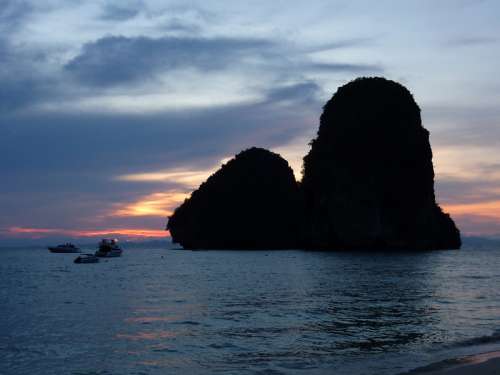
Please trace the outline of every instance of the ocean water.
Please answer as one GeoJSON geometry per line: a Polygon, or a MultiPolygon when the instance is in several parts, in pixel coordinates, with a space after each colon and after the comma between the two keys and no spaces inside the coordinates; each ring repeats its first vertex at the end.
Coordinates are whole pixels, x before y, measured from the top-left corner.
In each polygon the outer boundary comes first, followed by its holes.
{"type": "Polygon", "coordinates": [[[73,264],[74,254],[52,254],[44,249],[0,249],[0,374],[333,374],[364,374],[393,375],[449,358],[500,349],[500,248],[467,247],[459,251],[438,251],[423,253],[336,253],[293,251],[186,251],[159,249],[127,249],[125,244],[123,257],[102,261],[98,264],[73,264]]]}

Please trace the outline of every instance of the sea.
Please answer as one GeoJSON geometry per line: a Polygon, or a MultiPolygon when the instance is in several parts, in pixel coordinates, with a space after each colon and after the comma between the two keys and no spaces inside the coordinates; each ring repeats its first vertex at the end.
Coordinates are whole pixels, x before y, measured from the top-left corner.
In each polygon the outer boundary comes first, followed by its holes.
{"type": "Polygon", "coordinates": [[[456,251],[402,252],[323,252],[292,250],[276,251],[190,251],[151,246],[124,248],[123,257],[102,260],[97,264],[73,264],[76,254],[53,254],[43,247],[0,248],[0,375],[41,374],[109,375],[184,374],[350,374],[395,375],[469,355],[500,350],[500,245],[471,243],[456,251]]]}

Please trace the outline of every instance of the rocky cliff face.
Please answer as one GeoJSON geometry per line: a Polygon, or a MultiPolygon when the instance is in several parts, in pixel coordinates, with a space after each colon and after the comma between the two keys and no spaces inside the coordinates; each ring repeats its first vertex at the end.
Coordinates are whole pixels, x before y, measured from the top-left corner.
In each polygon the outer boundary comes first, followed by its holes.
{"type": "Polygon", "coordinates": [[[298,187],[292,170],[286,161],[277,154],[258,148],[251,148],[240,153],[204,182],[173,214],[169,219],[167,226],[174,241],[189,249],[278,249],[295,247],[299,233],[300,201],[298,187]]]}
{"type": "Polygon", "coordinates": [[[278,155],[264,149],[254,148],[241,152],[207,180],[174,212],[167,225],[174,240],[186,248],[223,249],[270,249],[300,247],[319,249],[379,248],[384,249],[451,249],[461,247],[460,234],[453,221],[436,203],[434,192],[434,175],[428,131],[422,126],[419,108],[409,91],[398,83],[381,78],[359,78],[340,88],[324,107],[317,138],[311,142],[311,149],[304,159],[303,179],[300,189],[287,162],[278,155]]]}
{"type": "Polygon", "coordinates": [[[309,248],[404,248],[427,249],[460,248],[460,234],[450,216],[443,213],[435,201],[432,153],[429,141],[429,132],[422,126],[419,108],[409,91],[398,83],[381,78],[359,78],[340,88],[324,107],[317,138],[311,142],[311,149],[304,159],[302,189],[306,209],[303,222],[303,238],[309,248]]]}

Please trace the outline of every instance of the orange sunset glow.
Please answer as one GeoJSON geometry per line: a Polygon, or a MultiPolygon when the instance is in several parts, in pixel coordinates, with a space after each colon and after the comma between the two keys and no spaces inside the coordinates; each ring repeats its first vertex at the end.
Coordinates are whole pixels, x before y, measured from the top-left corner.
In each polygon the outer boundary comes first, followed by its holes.
{"type": "MultiPolygon", "coordinates": [[[[51,16],[34,6],[40,14],[22,19],[22,31],[4,32],[0,45],[2,72],[6,82],[0,117],[3,187],[0,197],[0,242],[61,235],[89,236],[118,232],[128,236],[164,236],[167,217],[211,175],[240,151],[254,146],[272,150],[287,160],[297,180],[301,181],[303,160],[318,129],[322,107],[341,85],[361,76],[381,76],[403,83],[420,107],[423,126],[429,131],[434,165],[436,200],[453,217],[463,235],[480,234],[500,236],[500,154],[498,150],[500,112],[495,87],[496,71],[492,66],[495,37],[483,39],[479,34],[463,41],[462,29],[443,31],[441,25],[432,46],[417,45],[409,58],[406,40],[419,40],[421,31],[409,30],[404,38],[389,31],[380,31],[380,41],[370,43],[372,30],[380,30],[391,23],[376,22],[361,33],[359,23],[341,26],[327,23],[324,30],[290,28],[290,32],[274,33],[275,25],[244,32],[239,21],[234,31],[224,22],[203,34],[189,28],[170,30],[145,27],[144,14],[106,27],[104,18],[93,19],[102,26],[78,32],[70,24],[68,33],[52,33],[53,19],[66,20],[60,14],[51,16]],[[40,40],[48,41],[47,57],[42,62],[36,59],[42,48],[40,40]],[[152,56],[143,54],[143,45],[157,45],[152,56]],[[468,58],[458,65],[454,62],[469,48],[468,58]],[[61,144],[75,151],[61,156],[61,144]],[[174,40],[180,44],[172,50],[170,43],[174,40]],[[420,61],[433,61],[432,67],[420,61]],[[26,90],[27,81],[35,86],[26,90]],[[188,47],[199,42],[199,48],[188,47]]],[[[86,22],[100,12],[99,6],[81,3],[90,13],[71,17],[86,22]]],[[[60,12],[75,12],[77,8],[70,7],[60,12]]],[[[6,1],[13,6],[26,2],[6,1]]],[[[419,2],[415,12],[422,10],[419,2]]]]}
{"type": "Polygon", "coordinates": [[[0,315],[0,375],[93,374],[205,375],[322,374],[349,375],[500,375],[500,0],[323,0],[319,1],[143,0],[0,0],[0,315]]]}
{"type": "Polygon", "coordinates": [[[465,204],[451,204],[443,205],[443,209],[448,212],[452,215],[463,215],[482,216],[486,217],[500,221],[500,201],[491,201],[489,202],[484,202],[465,204]]]}
{"type": "Polygon", "coordinates": [[[163,171],[139,173],[123,175],[116,177],[116,180],[121,181],[140,182],[171,181],[188,186],[194,186],[198,185],[206,179],[214,171],[210,170],[197,170],[193,171],[187,170],[175,170],[171,171],[163,171]]]}
{"type": "Polygon", "coordinates": [[[160,193],[153,193],[145,196],[134,202],[126,204],[117,204],[117,209],[111,212],[110,216],[134,217],[139,216],[156,216],[165,218],[172,213],[176,206],[177,206],[189,196],[189,194],[178,192],[170,192],[164,193],[158,192],[160,193]]]}
{"type": "Polygon", "coordinates": [[[49,234],[55,234],[73,237],[86,237],[90,238],[95,237],[121,236],[133,238],[164,238],[169,236],[168,231],[163,230],[141,229],[120,228],[103,230],[69,230],[65,229],[43,228],[13,227],[9,227],[6,232],[13,236],[24,236],[28,235],[32,238],[42,238],[49,234]]]}

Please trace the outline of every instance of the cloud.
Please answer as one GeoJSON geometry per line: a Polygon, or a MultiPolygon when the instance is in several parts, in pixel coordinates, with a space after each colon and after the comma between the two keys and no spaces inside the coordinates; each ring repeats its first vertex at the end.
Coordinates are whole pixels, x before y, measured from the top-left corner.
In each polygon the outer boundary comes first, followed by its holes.
{"type": "Polygon", "coordinates": [[[267,99],[271,102],[276,102],[291,101],[302,102],[318,101],[318,96],[322,91],[321,87],[317,83],[313,81],[306,81],[295,84],[273,88],[269,89],[267,93],[267,99]]]}
{"type": "Polygon", "coordinates": [[[486,45],[498,43],[499,39],[496,37],[486,36],[464,36],[451,39],[446,42],[446,45],[452,47],[466,47],[486,45]]]}
{"type": "Polygon", "coordinates": [[[207,170],[198,170],[200,171],[192,170],[166,170],[168,171],[163,171],[139,173],[120,175],[115,178],[118,181],[136,182],[145,183],[164,181],[176,181],[176,182],[190,187],[195,188],[210,176],[213,171],[207,170]]]}
{"type": "Polygon", "coordinates": [[[6,157],[0,159],[0,168],[7,172],[32,172],[42,169],[54,169],[61,173],[77,169],[82,173],[114,170],[114,174],[123,174],[126,169],[143,171],[148,164],[152,170],[183,165],[179,161],[191,161],[196,158],[205,159],[205,155],[212,155],[216,160],[238,151],[241,147],[256,144],[267,146],[285,143],[305,131],[311,116],[317,116],[320,105],[317,96],[319,87],[311,83],[300,83],[271,91],[268,97],[257,103],[225,106],[207,109],[140,114],[58,113],[28,113],[0,119],[0,148],[6,157]],[[288,102],[285,107],[280,104],[286,98],[288,102]],[[21,147],[28,142],[30,147],[21,147]]]}
{"type": "Polygon", "coordinates": [[[21,227],[10,227],[5,229],[0,230],[0,235],[7,235],[11,237],[30,235],[34,238],[43,238],[55,235],[70,237],[89,238],[97,238],[119,236],[123,236],[129,239],[154,238],[164,238],[168,236],[168,232],[161,230],[141,229],[119,228],[100,230],[70,230],[59,228],[43,228],[21,227]]]}
{"type": "Polygon", "coordinates": [[[26,50],[21,47],[15,46],[9,41],[0,38],[0,114],[3,114],[27,107],[42,100],[56,100],[61,94],[58,90],[59,80],[49,74],[44,73],[44,69],[48,59],[48,55],[46,51],[30,50],[26,50]]]}
{"type": "Polygon", "coordinates": [[[19,71],[19,75],[14,75],[17,73],[14,68],[10,73],[10,75],[4,75],[0,74],[0,78],[1,82],[0,87],[0,113],[4,113],[25,107],[38,102],[40,100],[49,97],[54,100],[53,82],[49,78],[37,77],[33,75],[31,76],[23,71],[19,71]]]}
{"type": "Polygon", "coordinates": [[[500,234],[500,221],[498,218],[479,215],[469,214],[463,215],[452,215],[453,218],[462,232],[462,235],[485,236],[494,236],[498,237],[500,234]]]}
{"type": "Polygon", "coordinates": [[[491,202],[500,201],[500,180],[499,176],[500,168],[496,170],[496,174],[491,177],[484,174],[477,175],[471,178],[461,178],[453,176],[438,176],[436,183],[436,190],[441,202],[448,205],[458,205],[462,206],[469,205],[489,204],[491,202]]]}
{"type": "Polygon", "coordinates": [[[102,38],[94,42],[85,44],[79,55],[66,64],[65,70],[78,79],[81,83],[97,86],[107,86],[151,79],[155,77],[157,73],[182,68],[193,68],[208,72],[217,69],[221,69],[244,58],[262,54],[262,50],[266,50],[273,44],[267,40],[248,39],[214,38],[215,39],[169,37],[159,38],[139,37],[129,38],[120,36],[102,38]]]}
{"type": "Polygon", "coordinates": [[[304,65],[307,70],[323,72],[345,72],[357,74],[364,74],[368,73],[375,74],[381,73],[385,70],[380,65],[372,64],[359,64],[337,63],[309,63],[304,65]]]}
{"type": "Polygon", "coordinates": [[[196,171],[211,170],[219,166],[221,160],[251,146],[274,147],[283,145],[306,132],[315,130],[317,117],[321,104],[318,98],[320,88],[311,81],[278,87],[268,92],[264,99],[258,102],[199,110],[136,115],[87,113],[78,112],[50,113],[31,112],[14,114],[0,118],[0,167],[4,180],[0,187],[0,204],[3,214],[0,218],[0,227],[12,226],[61,228],[61,221],[69,228],[91,229],[103,225],[124,225],[143,228],[147,222],[153,228],[162,228],[165,220],[158,216],[154,222],[146,217],[136,215],[133,219],[122,216],[109,217],[111,212],[141,212],[144,207],[157,213],[172,210],[172,199],[147,198],[156,193],[189,193],[198,180],[196,171]],[[181,177],[179,171],[186,171],[181,177]]]}
{"type": "Polygon", "coordinates": [[[498,164],[478,164],[474,169],[473,175],[468,178],[461,178],[454,176],[438,176],[436,183],[436,192],[442,207],[446,212],[449,212],[463,232],[468,235],[487,235],[500,234],[500,168],[498,164]]]}
{"type": "Polygon", "coordinates": [[[159,217],[164,219],[173,212],[174,209],[187,198],[189,197],[189,193],[170,191],[168,192],[162,192],[152,193],[142,197],[136,201],[128,203],[120,203],[116,205],[114,210],[110,214],[110,216],[126,217],[147,216],[159,217]]]}
{"type": "Polygon", "coordinates": [[[310,46],[303,49],[303,52],[310,53],[315,53],[328,51],[340,49],[358,47],[370,45],[374,43],[374,38],[349,38],[347,39],[339,40],[321,44],[310,46]]]}
{"type": "Polygon", "coordinates": [[[432,136],[433,144],[447,146],[451,146],[456,145],[462,147],[476,146],[483,147],[500,147],[500,108],[496,105],[491,105],[485,104],[477,107],[464,105],[462,106],[426,106],[423,108],[424,124],[430,122],[436,123],[440,126],[432,131],[432,136]]]}
{"type": "MultiPolygon", "coordinates": [[[[380,73],[384,69],[379,65],[359,63],[315,62],[306,57],[300,49],[294,50],[282,43],[265,39],[237,38],[166,37],[158,38],[140,37],[108,36],[84,45],[80,54],[67,63],[63,69],[78,80],[81,84],[100,87],[128,84],[140,81],[149,81],[157,78],[159,74],[175,70],[195,69],[206,74],[219,70],[234,70],[259,66],[268,72],[279,74],[286,72],[295,76],[313,72],[342,73],[380,73]]],[[[344,44],[339,40],[337,49],[344,44]]]]}
{"type": "Polygon", "coordinates": [[[189,23],[184,20],[177,17],[174,17],[166,22],[162,28],[165,32],[177,32],[189,34],[196,34],[201,33],[202,29],[200,25],[193,23],[189,23]]]}
{"type": "Polygon", "coordinates": [[[141,1],[138,0],[131,3],[120,2],[120,4],[114,3],[108,3],[103,7],[101,17],[103,20],[118,21],[125,21],[130,19],[136,17],[145,6],[145,4],[141,1]]]}
{"type": "MultiPolygon", "coordinates": [[[[27,1],[19,0],[2,0],[0,8],[0,30],[4,33],[11,32],[17,28],[26,18],[31,13],[33,8],[31,4],[27,1]]],[[[0,39],[6,37],[5,33],[4,35],[0,36],[0,39]]]]}
{"type": "Polygon", "coordinates": [[[257,38],[228,33],[206,33],[208,25],[214,22],[215,15],[191,8],[154,7],[141,1],[121,2],[103,2],[104,6],[85,5],[76,13],[90,23],[90,16],[96,28],[72,39],[71,46],[64,44],[64,38],[44,40],[43,49],[34,44],[29,29],[46,31],[41,9],[46,7],[52,17],[75,16],[69,3],[56,2],[38,7],[29,28],[26,21],[33,11],[30,2],[8,1],[0,11],[0,27],[5,35],[0,40],[0,160],[3,182],[0,186],[1,228],[26,228],[34,231],[18,231],[20,235],[37,235],[36,229],[47,230],[76,235],[75,228],[90,233],[103,228],[163,228],[166,214],[199,183],[199,176],[220,166],[220,161],[250,146],[279,147],[315,131],[324,93],[321,86],[308,75],[381,71],[377,65],[353,62],[331,61],[316,62],[310,53],[351,47],[364,42],[357,40],[335,41],[310,50],[270,35],[257,38]],[[190,96],[196,105],[189,107],[178,100],[190,96]],[[134,112],[125,103],[136,103],[140,108],[134,112]],[[107,26],[116,36],[103,36],[107,26]],[[90,38],[79,46],[72,42],[90,38]],[[155,28],[146,31],[145,24],[155,28]],[[190,84],[177,84],[180,79],[190,84]],[[102,101],[101,106],[90,105],[102,101]]]}

